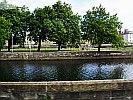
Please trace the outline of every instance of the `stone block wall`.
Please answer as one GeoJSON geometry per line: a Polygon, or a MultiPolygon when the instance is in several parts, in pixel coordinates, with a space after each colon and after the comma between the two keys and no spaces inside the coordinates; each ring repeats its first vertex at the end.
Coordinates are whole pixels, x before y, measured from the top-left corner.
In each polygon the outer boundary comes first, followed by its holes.
{"type": "Polygon", "coordinates": [[[0,52],[0,60],[66,60],[70,59],[68,60],[77,59],[112,59],[117,58],[115,59],[122,58],[133,58],[133,51],[104,51],[98,52],[94,51],[90,52],[92,51],[70,51],[72,52],[68,51],[61,51],[57,52],[12,52],[14,53],[10,52],[0,52]]]}
{"type": "Polygon", "coordinates": [[[133,100],[133,80],[94,80],[90,81],[63,81],[45,82],[1,82],[0,85],[0,100],[133,100]]]}

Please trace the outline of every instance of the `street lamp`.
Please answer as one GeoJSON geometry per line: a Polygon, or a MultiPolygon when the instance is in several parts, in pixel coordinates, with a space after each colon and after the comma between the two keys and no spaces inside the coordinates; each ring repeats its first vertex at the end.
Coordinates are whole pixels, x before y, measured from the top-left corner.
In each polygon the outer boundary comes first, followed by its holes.
{"type": "Polygon", "coordinates": [[[12,54],[13,52],[13,40],[14,34],[12,34],[12,54]]]}
{"type": "Polygon", "coordinates": [[[31,41],[27,41],[29,42],[29,47],[31,53],[31,41]]]}

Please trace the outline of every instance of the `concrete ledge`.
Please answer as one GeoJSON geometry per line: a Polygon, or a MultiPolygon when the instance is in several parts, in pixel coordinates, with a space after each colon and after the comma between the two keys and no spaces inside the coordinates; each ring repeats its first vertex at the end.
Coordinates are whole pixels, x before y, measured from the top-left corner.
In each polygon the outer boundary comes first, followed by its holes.
{"type": "Polygon", "coordinates": [[[32,53],[28,52],[12,52],[14,53],[10,52],[0,52],[0,60],[66,60],[81,59],[81,60],[84,59],[113,59],[111,58],[115,59],[130,58],[130,59],[133,58],[133,51],[103,51],[99,52],[93,51],[94,52],[88,51],[70,51],[72,52],[68,51],[63,51],[59,52],[30,52],[32,53]]]}
{"type": "Polygon", "coordinates": [[[91,90],[95,91],[104,90],[122,90],[124,89],[133,90],[133,80],[127,80],[119,79],[117,80],[99,80],[83,81],[61,81],[45,82],[0,82],[0,86],[1,88],[6,87],[10,87],[8,86],[14,87],[13,91],[18,89],[19,90],[30,91],[28,90],[33,91],[37,91],[41,92],[45,91],[45,90],[47,86],[47,91],[52,92],[56,91],[60,92],[69,91],[86,91],[91,90]],[[34,86],[34,89],[31,89],[33,88],[34,86]],[[36,87],[37,90],[35,90],[36,87]],[[22,89],[19,89],[20,88],[22,89]],[[38,88],[40,89],[37,89],[38,88]]]}
{"type": "Polygon", "coordinates": [[[132,94],[133,88],[133,80],[93,80],[89,81],[62,81],[44,82],[0,82],[0,100],[5,100],[6,97],[6,100],[10,98],[10,100],[45,100],[44,98],[48,96],[53,100],[93,100],[94,98],[98,100],[108,100],[111,98],[113,98],[115,100],[132,100],[133,98],[133,92],[132,94]]]}

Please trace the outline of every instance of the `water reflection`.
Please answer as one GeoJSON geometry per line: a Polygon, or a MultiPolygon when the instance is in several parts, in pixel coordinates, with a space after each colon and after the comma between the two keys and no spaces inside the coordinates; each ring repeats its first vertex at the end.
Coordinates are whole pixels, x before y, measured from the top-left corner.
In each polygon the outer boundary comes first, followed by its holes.
{"type": "Polygon", "coordinates": [[[112,65],[112,66],[105,63],[100,63],[96,64],[87,64],[83,65],[81,73],[82,75],[82,79],[89,80],[96,80],[111,79],[119,79],[123,78],[123,75],[124,71],[123,66],[118,65],[116,66],[117,65],[112,65]]]}
{"type": "Polygon", "coordinates": [[[108,61],[100,60],[95,61],[79,60],[74,60],[56,61],[0,61],[0,81],[41,81],[69,81],[84,80],[88,80],[115,79],[119,79],[124,78],[129,79],[133,79],[133,74],[131,71],[133,65],[132,60],[132,59],[128,60],[122,59],[124,60],[112,60],[108,61]]]}

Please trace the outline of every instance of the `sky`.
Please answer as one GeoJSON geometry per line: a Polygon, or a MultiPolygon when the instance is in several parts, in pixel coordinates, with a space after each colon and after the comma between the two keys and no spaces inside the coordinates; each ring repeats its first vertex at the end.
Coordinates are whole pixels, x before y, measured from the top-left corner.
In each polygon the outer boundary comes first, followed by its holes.
{"type": "MultiPolygon", "coordinates": [[[[113,15],[117,13],[119,15],[117,15],[119,19],[123,24],[123,29],[122,27],[123,31],[125,29],[130,29],[128,30],[133,31],[133,10],[132,12],[133,8],[133,0],[60,0],[60,1],[70,4],[72,7],[73,12],[76,13],[77,13],[82,16],[85,15],[87,11],[92,9],[92,7],[97,6],[101,5],[100,4],[105,8],[108,13],[109,11],[111,15],[113,15]]],[[[21,6],[25,5],[27,7],[32,11],[34,11],[34,9],[38,7],[39,8],[43,8],[45,6],[50,6],[57,2],[59,0],[6,0],[9,4],[18,5],[16,6],[21,6]]],[[[4,0],[0,0],[1,3],[4,0]]]]}

